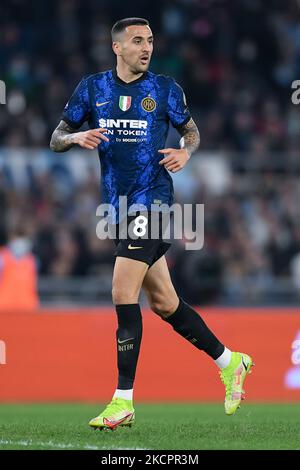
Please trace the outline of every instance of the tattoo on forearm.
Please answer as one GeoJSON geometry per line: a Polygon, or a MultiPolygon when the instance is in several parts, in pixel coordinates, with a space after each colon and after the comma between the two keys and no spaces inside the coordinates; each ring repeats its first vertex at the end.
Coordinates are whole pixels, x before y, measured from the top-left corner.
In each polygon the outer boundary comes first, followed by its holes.
{"type": "Polygon", "coordinates": [[[191,118],[187,123],[179,128],[178,129],[179,132],[182,137],[181,141],[180,139],[180,144],[181,148],[185,148],[188,151],[189,155],[190,155],[198,149],[200,142],[200,135],[197,127],[193,119],[191,118]]]}
{"type": "Polygon", "coordinates": [[[54,131],[51,138],[50,145],[51,150],[57,152],[64,152],[70,149],[74,145],[73,138],[73,133],[77,131],[70,126],[64,121],[62,120],[54,131]]]}

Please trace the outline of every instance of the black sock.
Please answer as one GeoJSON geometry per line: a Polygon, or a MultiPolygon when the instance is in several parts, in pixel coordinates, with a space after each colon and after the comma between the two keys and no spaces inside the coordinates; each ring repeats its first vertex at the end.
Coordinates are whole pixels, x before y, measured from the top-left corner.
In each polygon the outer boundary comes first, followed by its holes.
{"type": "Polygon", "coordinates": [[[118,384],[117,388],[124,390],[133,388],[133,386],[140,347],[142,335],[142,318],[139,304],[121,304],[116,306],[116,310],[118,318],[118,328],[116,333],[117,341],[117,360],[119,376],[118,377],[118,384]]]}
{"type": "Polygon", "coordinates": [[[176,311],[165,320],[172,325],[174,330],[190,342],[197,348],[204,351],[215,360],[224,352],[224,345],[219,342],[219,341],[211,331],[197,312],[181,299],[179,299],[179,304],[176,311]]]}

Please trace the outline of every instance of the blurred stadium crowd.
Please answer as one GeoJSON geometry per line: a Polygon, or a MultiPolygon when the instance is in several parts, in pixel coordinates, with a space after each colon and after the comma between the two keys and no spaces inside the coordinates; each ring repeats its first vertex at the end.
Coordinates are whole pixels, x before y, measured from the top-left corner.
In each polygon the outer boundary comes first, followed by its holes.
{"type": "MultiPolygon", "coordinates": [[[[0,79],[4,80],[8,89],[7,105],[0,108],[0,207],[3,244],[10,219],[21,219],[33,242],[34,251],[37,255],[40,274],[61,277],[98,275],[105,266],[113,264],[113,244],[109,241],[100,241],[95,237],[96,209],[100,200],[97,156],[78,151],[55,155],[48,150],[50,136],[72,91],[83,75],[114,67],[115,62],[110,43],[110,28],[115,21],[123,17],[140,16],[149,19],[154,35],[154,54],[150,70],[173,76],[184,88],[192,114],[199,127],[201,138],[201,148],[184,171],[174,177],[177,202],[205,203],[205,248],[198,252],[186,252],[178,241],[168,253],[168,261],[178,292],[194,304],[222,300],[231,303],[245,302],[242,285],[247,285],[247,296],[263,296],[263,291],[275,292],[278,279],[289,281],[300,290],[300,186],[299,182],[300,110],[291,101],[291,82],[300,77],[300,13],[298,0],[235,0],[162,0],[158,3],[146,0],[120,3],[114,0],[63,0],[47,2],[13,0],[0,3],[0,79]]],[[[178,146],[178,135],[171,129],[168,144],[178,146]]]]}

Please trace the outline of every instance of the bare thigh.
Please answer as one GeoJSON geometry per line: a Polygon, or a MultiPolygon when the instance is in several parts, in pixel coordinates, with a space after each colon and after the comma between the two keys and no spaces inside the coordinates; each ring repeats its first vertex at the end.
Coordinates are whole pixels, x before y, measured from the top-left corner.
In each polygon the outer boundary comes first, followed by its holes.
{"type": "Polygon", "coordinates": [[[112,300],[115,305],[123,304],[138,303],[138,300],[143,280],[148,269],[148,265],[146,263],[128,258],[117,256],[114,267],[112,286],[112,300]]]}
{"type": "Polygon", "coordinates": [[[179,300],[171,279],[165,256],[162,256],[154,265],[149,268],[143,280],[142,286],[145,292],[151,309],[157,314],[163,318],[166,318],[176,311],[179,303],[179,300]]]}

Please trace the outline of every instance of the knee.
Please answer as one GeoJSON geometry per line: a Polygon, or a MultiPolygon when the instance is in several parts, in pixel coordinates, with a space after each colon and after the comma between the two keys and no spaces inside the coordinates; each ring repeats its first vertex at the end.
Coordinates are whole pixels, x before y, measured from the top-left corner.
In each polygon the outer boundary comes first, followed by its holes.
{"type": "Polygon", "coordinates": [[[153,312],[160,316],[164,320],[174,313],[177,308],[179,302],[178,298],[171,299],[159,297],[156,297],[150,300],[150,307],[153,312]]]}
{"type": "Polygon", "coordinates": [[[123,288],[125,287],[119,286],[113,286],[112,291],[112,300],[114,305],[138,303],[138,293],[134,292],[130,292],[130,290],[123,288]]]}

